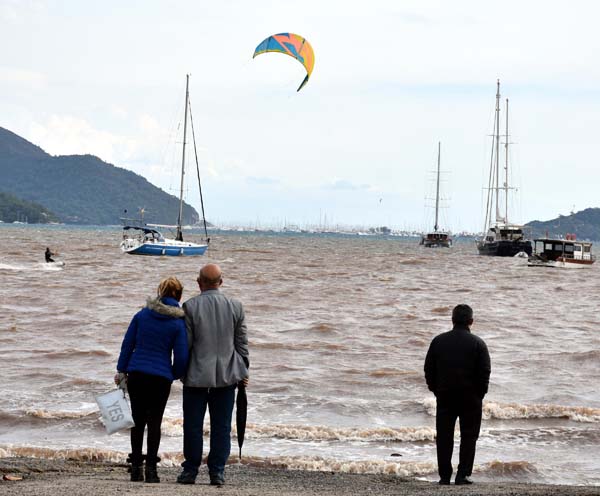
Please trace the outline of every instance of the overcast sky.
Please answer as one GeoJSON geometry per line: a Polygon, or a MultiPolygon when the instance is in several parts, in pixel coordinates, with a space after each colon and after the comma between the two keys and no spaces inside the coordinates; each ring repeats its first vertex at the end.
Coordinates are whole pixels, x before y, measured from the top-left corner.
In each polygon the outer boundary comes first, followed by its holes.
{"type": "MultiPolygon", "coordinates": [[[[443,197],[442,227],[458,231],[483,229],[483,188],[489,162],[496,79],[500,78],[502,98],[510,98],[511,168],[517,192],[512,202],[511,221],[545,220],[589,207],[600,207],[600,170],[597,151],[600,128],[599,3],[592,1],[460,1],[399,0],[161,1],[50,1],[0,0],[0,124],[55,155],[91,153],[110,163],[137,172],[169,192],[176,193],[178,160],[174,135],[183,113],[185,74],[191,73],[191,97],[208,220],[226,224],[268,225],[320,223],[426,229],[432,227],[433,170],[437,159],[437,142],[442,141],[443,197]],[[310,81],[298,94],[296,90],[305,75],[302,65],[281,54],[265,54],[252,60],[253,50],[266,36],[280,32],[296,32],[309,40],[315,50],[315,67],[310,81]]],[[[188,200],[199,210],[195,185],[189,185],[188,200]]]]}

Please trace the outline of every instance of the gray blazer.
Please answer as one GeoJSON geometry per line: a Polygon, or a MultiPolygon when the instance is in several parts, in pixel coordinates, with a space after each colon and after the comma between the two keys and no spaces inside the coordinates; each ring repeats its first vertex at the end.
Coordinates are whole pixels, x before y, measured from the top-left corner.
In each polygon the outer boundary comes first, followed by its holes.
{"type": "Polygon", "coordinates": [[[222,387],[235,384],[248,376],[249,360],[247,333],[244,311],[241,302],[226,296],[217,289],[204,291],[199,295],[187,300],[183,305],[188,336],[189,358],[187,372],[183,380],[184,385],[190,387],[222,387]]]}

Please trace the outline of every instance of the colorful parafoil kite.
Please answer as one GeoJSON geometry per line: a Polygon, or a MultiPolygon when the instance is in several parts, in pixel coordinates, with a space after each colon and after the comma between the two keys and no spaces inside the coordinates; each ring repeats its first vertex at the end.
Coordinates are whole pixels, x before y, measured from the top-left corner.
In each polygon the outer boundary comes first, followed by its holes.
{"type": "Polygon", "coordinates": [[[253,58],[260,54],[268,52],[277,52],[286,54],[295,58],[305,67],[307,74],[297,91],[299,91],[308,81],[314,66],[314,52],[309,42],[301,36],[291,33],[281,33],[270,36],[261,42],[257,47],[254,53],[253,58]]]}

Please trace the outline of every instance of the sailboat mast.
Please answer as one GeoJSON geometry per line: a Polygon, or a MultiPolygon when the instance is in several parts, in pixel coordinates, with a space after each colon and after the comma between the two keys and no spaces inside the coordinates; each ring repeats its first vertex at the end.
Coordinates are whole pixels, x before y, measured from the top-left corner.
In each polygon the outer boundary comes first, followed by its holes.
{"type": "MultiPolygon", "coordinates": [[[[494,139],[492,139],[491,146],[490,161],[488,181],[487,188],[485,216],[485,219],[483,231],[483,237],[485,238],[487,229],[489,228],[492,222],[493,197],[494,197],[493,185],[494,177],[494,139]]],[[[496,125],[496,120],[494,117],[494,128],[492,132],[492,137],[495,137],[496,131],[495,127],[496,125]]]]}
{"type": "Polygon", "coordinates": [[[439,197],[440,183],[440,164],[441,146],[441,142],[438,142],[438,151],[437,172],[437,176],[436,195],[435,216],[435,220],[434,231],[437,232],[438,230],[439,197]]]}
{"type": "Polygon", "coordinates": [[[182,234],[183,212],[183,190],[184,186],[185,164],[185,155],[187,132],[187,120],[189,101],[189,73],[186,77],[186,94],[185,99],[184,124],[182,154],[182,167],[181,171],[180,194],[180,199],[178,219],[177,226],[176,239],[182,242],[183,238],[182,234]]]}
{"type": "Polygon", "coordinates": [[[504,186],[505,194],[505,215],[504,219],[506,224],[508,224],[508,192],[509,188],[508,184],[508,169],[509,155],[508,151],[509,145],[509,140],[508,117],[509,101],[507,97],[506,102],[506,125],[505,148],[505,182],[504,186]]]}
{"type": "Polygon", "coordinates": [[[495,145],[496,149],[495,164],[496,171],[495,194],[496,221],[500,220],[499,199],[499,182],[500,178],[499,165],[499,143],[500,137],[499,133],[500,119],[500,83],[498,78],[497,83],[496,106],[496,122],[495,129],[496,127],[495,145]]]}

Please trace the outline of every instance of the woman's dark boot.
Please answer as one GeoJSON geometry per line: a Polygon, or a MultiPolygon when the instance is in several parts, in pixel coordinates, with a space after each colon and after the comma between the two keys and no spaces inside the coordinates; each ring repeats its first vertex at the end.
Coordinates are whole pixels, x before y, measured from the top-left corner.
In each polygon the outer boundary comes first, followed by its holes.
{"type": "Polygon", "coordinates": [[[157,468],[156,461],[152,462],[147,461],[145,468],[145,483],[160,483],[160,479],[157,473],[157,468]]]}
{"type": "Polygon", "coordinates": [[[129,471],[130,473],[130,480],[133,482],[140,482],[144,481],[143,466],[144,455],[134,455],[132,452],[129,456],[127,462],[131,463],[129,471]]]}
{"type": "Polygon", "coordinates": [[[130,480],[134,482],[143,482],[144,480],[143,465],[144,464],[140,463],[139,464],[134,462],[131,466],[131,473],[130,480]]]}

